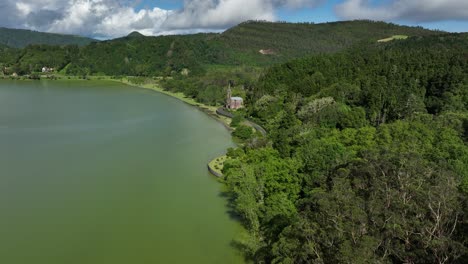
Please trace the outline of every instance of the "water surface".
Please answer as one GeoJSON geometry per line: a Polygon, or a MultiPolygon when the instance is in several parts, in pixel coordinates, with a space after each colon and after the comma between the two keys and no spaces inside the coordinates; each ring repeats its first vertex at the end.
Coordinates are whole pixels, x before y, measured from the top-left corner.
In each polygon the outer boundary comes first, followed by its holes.
{"type": "Polygon", "coordinates": [[[205,162],[221,153],[232,144],[229,134],[223,126],[196,109],[162,94],[108,82],[92,82],[80,81],[30,82],[0,81],[0,263],[17,264],[88,264],[215,263],[241,263],[241,258],[229,244],[241,227],[227,215],[226,200],[220,196],[222,186],[206,172],[205,162]]]}

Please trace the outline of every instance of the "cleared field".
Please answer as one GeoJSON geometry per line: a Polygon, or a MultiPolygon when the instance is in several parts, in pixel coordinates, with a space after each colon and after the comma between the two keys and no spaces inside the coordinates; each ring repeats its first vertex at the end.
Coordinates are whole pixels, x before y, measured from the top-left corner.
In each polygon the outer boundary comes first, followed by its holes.
{"type": "Polygon", "coordinates": [[[387,38],[379,40],[377,41],[380,42],[387,42],[395,40],[403,40],[408,38],[408,36],[406,35],[394,35],[394,36],[387,38]]]}

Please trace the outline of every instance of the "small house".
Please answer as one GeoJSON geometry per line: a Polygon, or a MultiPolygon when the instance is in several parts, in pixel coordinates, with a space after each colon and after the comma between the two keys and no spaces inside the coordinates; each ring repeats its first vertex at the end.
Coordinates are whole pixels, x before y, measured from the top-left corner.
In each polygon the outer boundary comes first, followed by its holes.
{"type": "Polygon", "coordinates": [[[54,71],[54,68],[42,67],[42,73],[49,73],[54,71]]]}
{"type": "Polygon", "coordinates": [[[230,97],[230,99],[228,103],[227,108],[235,110],[239,109],[243,107],[243,98],[239,97],[230,97]]]}
{"type": "Polygon", "coordinates": [[[244,104],[243,98],[239,97],[233,97],[232,94],[231,87],[231,83],[230,81],[229,86],[227,92],[226,104],[226,108],[229,109],[236,110],[242,108],[243,108],[244,104]]]}

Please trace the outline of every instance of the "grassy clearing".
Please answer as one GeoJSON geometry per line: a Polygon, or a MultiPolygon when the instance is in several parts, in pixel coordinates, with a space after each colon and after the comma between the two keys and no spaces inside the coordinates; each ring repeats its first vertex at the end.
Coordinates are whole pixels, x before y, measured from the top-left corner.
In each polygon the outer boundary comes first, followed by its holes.
{"type": "Polygon", "coordinates": [[[408,36],[406,35],[394,35],[394,36],[387,38],[379,40],[377,41],[381,43],[385,42],[389,42],[395,40],[403,40],[408,38],[408,36]]]}
{"type": "Polygon", "coordinates": [[[209,167],[214,171],[220,175],[222,175],[222,171],[224,167],[224,163],[227,159],[227,156],[225,155],[218,157],[214,159],[209,163],[209,167]]]}

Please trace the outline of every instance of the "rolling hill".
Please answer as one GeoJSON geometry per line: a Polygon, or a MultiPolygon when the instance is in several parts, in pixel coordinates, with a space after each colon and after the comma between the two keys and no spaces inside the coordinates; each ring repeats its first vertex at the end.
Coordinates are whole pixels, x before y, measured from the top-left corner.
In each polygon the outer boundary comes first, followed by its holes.
{"type": "Polygon", "coordinates": [[[71,35],[67,35],[48,33],[19,29],[0,28],[0,43],[11,47],[18,48],[23,48],[29,45],[37,44],[56,45],[76,45],[83,46],[95,41],[97,41],[93,39],[79,36],[71,35]]]}
{"type": "Polygon", "coordinates": [[[280,23],[249,21],[234,27],[220,34],[202,34],[170,36],[147,37],[135,32],[126,37],[100,42],[93,42],[88,45],[78,48],[69,46],[58,47],[42,46],[31,46],[18,51],[17,62],[11,62],[0,61],[5,64],[16,64],[18,72],[23,73],[30,71],[37,71],[44,65],[58,69],[65,73],[74,75],[89,74],[150,76],[165,75],[189,69],[192,74],[203,72],[207,65],[238,66],[242,65],[255,66],[266,66],[287,61],[292,59],[319,53],[334,53],[358,45],[373,45],[380,39],[395,35],[422,36],[441,34],[441,32],[424,29],[420,27],[409,27],[381,22],[363,21],[352,21],[317,24],[298,23],[280,23]]]}
{"type": "Polygon", "coordinates": [[[428,30],[420,27],[411,27],[398,25],[390,23],[369,21],[365,20],[336,22],[316,24],[306,23],[292,23],[249,21],[232,28],[221,34],[219,38],[221,42],[231,49],[248,54],[258,60],[262,60],[260,50],[270,50],[272,55],[270,59],[277,61],[286,61],[291,58],[301,57],[308,54],[325,53],[331,53],[339,51],[359,43],[374,42],[380,39],[395,35],[420,36],[432,35],[441,33],[442,32],[428,30]]]}

